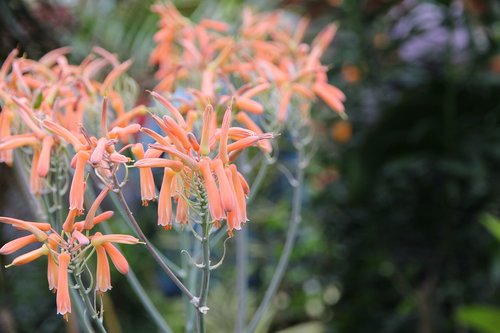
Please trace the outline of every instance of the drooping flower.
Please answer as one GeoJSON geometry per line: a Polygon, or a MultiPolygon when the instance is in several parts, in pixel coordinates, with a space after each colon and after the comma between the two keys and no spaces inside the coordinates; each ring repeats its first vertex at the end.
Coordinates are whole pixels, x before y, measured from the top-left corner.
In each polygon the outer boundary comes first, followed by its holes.
{"type": "Polygon", "coordinates": [[[69,198],[70,202],[69,209],[72,210],[76,210],[80,215],[84,209],[83,202],[84,204],[85,180],[85,166],[90,157],[89,153],[85,151],[79,151],[75,156],[76,161],[75,166],[75,170],[71,184],[69,198]]]}
{"type": "Polygon", "coordinates": [[[111,283],[110,269],[108,260],[104,246],[98,245],[94,245],[96,252],[97,258],[96,281],[96,291],[100,293],[104,293],[112,288],[111,283]]]}
{"type": "Polygon", "coordinates": [[[71,258],[71,256],[66,252],[61,252],[58,257],[59,267],[58,265],[57,292],[56,300],[57,308],[57,313],[62,315],[67,320],[68,313],[71,313],[71,301],[69,293],[68,276],[68,268],[71,258]]]}
{"type": "MultiPolygon", "coordinates": [[[[142,205],[147,206],[149,201],[154,201],[156,198],[156,188],[151,168],[141,168],[139,172],[140,174],[140,181],[141,193],[142,205]]],[[[144,159],[144,149],[141,143],[137,143],[132,147],[132,151],[138,160],[144,159]]]]}
{"type": "Polygon", "coordinates": [[[118,271],[123,274],[128,274],[128,264],[126,260],[123,256],[111,243],[132,244],[136,244],[140,242],[137,238],[127,235],[113,234],[107,235],[103,235],[99,232],[96,232],[91,238],[91,243],[94,247],[96,251],[97,257],[96,284],[96,291],[100,293],[106,292],[112,288],[109,263],[107,255],[109,255],[118,271]]]}

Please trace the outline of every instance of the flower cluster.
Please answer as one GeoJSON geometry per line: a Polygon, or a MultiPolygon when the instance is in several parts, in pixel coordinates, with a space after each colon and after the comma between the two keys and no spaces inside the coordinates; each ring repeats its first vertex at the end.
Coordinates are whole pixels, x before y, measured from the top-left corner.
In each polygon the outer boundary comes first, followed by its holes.
{"type": "MultiPolygon", "coordinates": [[[[150,62],[159,66],[156,76],[159,81],[156,91],[165,92],[175,92],[177,88],[188,87],[194,100],[210,100],[216,107],[226,102],[229,97],[228,92],[234,96],[236,108],[246,113],[259,115],[267,111],[280,125],[286,121],[293,98],[297,105],[310,105],[315,96],[319,97],[338,113],[343,115],[345,95],[337,88],[327,82],[327,67],[322,65],[320,59],[335,35],[336,27],[332,24],[321,31],[310,46],[302,41],[309,23],[308,18],[301,18],[297,23],[286,19],[284,13],[278,11],[269,13],[255,14],[249,9],[243,11],[241,26],[234,30],[224,22],[205,19],[196,24],[183,17],[171,3],[153,5],[153,10],[160,15],[160,28],[154,38],[157,45],[150,57],[150,62]],[[267,105],[279,105],[271,110],[264,108],[262,101],[267,105]]],[[[241,117],[247,124],[246,114],[241,117]]],[[[189,102],[185,101],[185,107],[189,109],[189,102]]]]}
{"type": "MultiPolygon", "coordinates": [[[[59,195],[65,192],[56,184],[52,184],[51,176],[59,170],[53,168],[54,164],[67,162],[61,170],[71,178],[67,216],[66,221],[57,221],[51,216],[53,223],[28,222],[8,217],[0,217],[0,222],[9,224],[30,234],[11,241],[0,248],[0,254],[11,254],[36,241],[41,244],[39,248],[15,258],[11,265],[20,265],[28,263],[42,256],[48,256],[48,277],[49,289],[57,292],[57,312],[64,315],[71,312],[68,271],[78,277],[86,267],[87,262],[93,253],[97,254],[96,278],[95,291],[101,293],[111,289],[108,256],[122,274],[128,273],[128,264],[124,257],[112,243],[136,244],[140,241],[133,236],[112,234],[104,235],[94,229],[95,225],[108,219],[114,214],[110,211],[97,215],[99,206],[112,187],[118,168],[130,160],[115,147],[119,143],[126,146],[132,135],[139,131],[140,125],[129,121],[147,112],[144,106],[138,106],[126,112],[126,101],[115,87],[117,79],[130,67],[130,62],[119,63],[115,56],[102,49],[98,48],[78,66],[70,65],[66,57],[68,47],[52,51],[37,61],[17,57],[17,50],[13,50],[0,69],[0,99],[2,106],[0,117],[0,160],[8,164],[13,164],[13,150],[20,148],[31,158],[30,188],[32,193],[42,199],[53,190],[59,195]],[[84,200],[87,176],[86,167],[90,165],[96,176],[104,182],[104,189],[92,204],[84,220],[75,222],[76,217],[84,214],[84,200]],[[101,73],[106,66],[112,68],[100,81],[101,73]],[[71,166],[74,170],[71,176],[69,170],[71,166]],[[64,160],[69,155],[70,159],[64,160]]],[[[63,206],[58,206],[57,210],[64,210],[63,206]]]]}
{"type": "MultiPolygon", "coordinates": [[[[137,106],[126,112],[124,98],[113,87],[118,78],[130,65],[130,60],[120,64],[115,56],[100,48],[95,48],[95,53],[90,55],[78,66],[70,65],[65,55],[69,52],[69,48],[61,48],[47,54],[37,61],[17,57],[18,50],[13,50],[0,69],[0,99],[2,106],[0,117],[0,161],[12,165],[12,150],[22,147],[30,147],[32,157],[30,181],[32,194],[39,195],[44,191],[43,180],[48,176],[52,161],[58,160],[51,157],[65,141],[73,145],[75,151],[87,150],[98,146],[98,150],[110,150],[109,142],[102,140],[98,143],[85,136],[82,126],[93,129],[98,128],[100,104],[105,96],[111,105],[113,112],[113,119],[109,133],[105,124],[102,131],[112,140],[127,141],[129,136],[137,132],[140,126],[136,124],[126,126],[133,118],[146,113],[145,106],[137,106]],[[98,80],[99,75],[107,65],[113,67],[102,81],[98,80]]],[[[80,166],[75,174],[81,179],[84,153],[80,153],[72,165],[80,166]]],[[[82,198],[76,207],[82,211],[82,198]]],[[[110,158],[123,159],[121,156],[114,155],[110,158]]],[[[72,186],[73,193],[81,191],[72,186]]]]}
{"type": "Polygon", "coordinates": [[[210,222],[219,225],[226,219],[229,235],[247,221],[246,202],[250,187],[232,162],[242,149],[255,145],[269,152],[272,134],[264,133],[251,121],[238,114],[253,130],[231,126],[232,108],[228,106],[219,129],[217,116],[211,105],[207,105],[202,112],[192,110],[183,114],[169,101],[155,92],[151,93],[172,115],[162,117],[150,114],[164,134],[130,121],[136,116],[145,114],[147,109],[141,105],[127,112],[120,110],[124,104],[113,83],[129,64],[112,63],[113,56],[101,49],[96,50],[107,57],[89,59],[78,66],[69,65],[65,56],[67,49],[59,49],[37,61],[19,58],[14,50],[2,67],[3,78],[0,82],[0,95],[3,106],[1,125],[0,151],[4,162],[12,163],[12,151],[20,148],[31,157],[31,189],[33,194],[43,197],[54,188],[49,176],[56,171],[51,166],[61,158],[61,149],[69,157],[64,171],[71,179],[69,189],[67,218],[57,230],[57,224],[29,222],[1,216],[0,221],[31,233],[8,243],[0,250],[0,254],[11,254],[34,242],[41,243],[40,248],[16,257],[11,265],[21,265],[47,255],[49,289],[57,291],[58,313],[65,315],[72,310],[68,292],[68,272],[73,272],[75,279],[84,270],[91,255],[97,254],[95,291],[101,293],[111,289],[108,255],[119,271],[125,274],[129,268],[124,256],[110,243],[136,244],[140,240],[128,235],[103,235],[94,229],[95,225],[110,218],[112,210],[97,216],[98,207],[110,191],[118,191],[123,184],[117,181],[119,169],[128,169],[131,160],[123,152],[129,148],[137,161],[134,165],[139,169],[143,203],[156,199],[156,188],[151,168],[158,167],[164,168],[164,175],[158,199],[158,224],[171,229],[173,218],[172,197],[176,203],[176,222],[189,223],[206,211],[210,212],[210,222]],[[104,188],[85,214],[85,220],[75,222],[76,217],[84,215],[85,194],[90,173],[104,188]],[[156,140],[145,151],[142,143],[130,143],[139,130],[156,140]],[[109,63],[113,68],[102,82],[91,79],[95,70],[109,63]]]}
{"type": "Polygon", "coordinates": [[[202,129],[196,137],[192,122],[185,121],[178,109],[158,95],[154,94],[170,111],[173,117],[167,115],[161,118],[153,114],[153,118],[165,135],[160,134],[146,127],[140,129],[155,141],[145,153],[141,144],[135,145],[132,150],[138,160],[134,165],[140,169],[142,201],[146,203],[156,197],[151,168],[157,167],[164,168],[164,174],[158,201],[158,224],[167,228],[171,228],[173,218],[172,209],[172,196],[177,203],[176,221],[182,224],[189,221],[190,209],[194,209],[200,215],[208,206],[211,217],[210,221],[218,224],[223,220],[227,220],[227,230],[230,235],[233,229],[239,230],[247,220],[246,201],[250,189],[244,177],[238,171],[236,165],[232,163],[242,150],[257,144],[262,140],[268,140],[274,138],[272,133],[258,133],[239,127],[231,127],[232,109],[231,105],[225,110],[221,127],[217,126],[216,115],[211,104],[207,105],[203,113],[202,129]],[[158,158],[164,153],[168,154],[169,158],[158,158]]]}
{"type": "MultiPolygon", "coordinates": [[[[160,29],[154,37],[157,45],[150,58],[152,64],[158,65],[158,85],[150,95],[164,107],[158,114],[142,105],[134,106],[133,85],[125,74],[132,62],[119,62],[116,56],[98,47],[78,65],[71,65],[67,57],[70,48],[60,48],[47,54],[37,61],[18,56],[18,50],[13,50],[0,68],[0,161],[12,165],[14,150],[20,150],[30,170],[30,187],[33,195],[44,201],[50,193],[57,204],[49,213],[50,222],[28,222],[9,217],[0,217],[0,222],[30,233],[3,245],[0,254],[9,255],[33,243],[40,243],[39,248],[16,257],[10,265],[23,265],[45,255],[48,259],[47,276],[50,290],[57,291],[57,312],[65,316],[72,311],[69,290],[72,281],[82,290],[81,273],[88,270],[88,260],[95,252],[97,259],[94,291],[99,294],[111,289],[109,258],[120,273],[128,273],[128,262],[112,243],[137,244],[140,240],[129,235],[113,234],[102,235],[94,226],[111,218],[113,211],[98,214],[99,206],[110,192],[121,193],[130,168],[139,170],[142,205],[158,200],[158,225],[170,230],[174,222],[190,225],[196,235],[195,223],[203,223],[206,245],[212,226],[220,228],[225,220],[229,236],[247,221],[247,198],[251,189],[235,162],[242,151],[254,146],[267,155],[273,152],[272,139],[290,117],[308,122],[310,103],[318,96],[337,112],[343,115],[345,95],[327,82],[326,69],[319,60],[335,34],[335,28],[332,24],[321,32],[310,46],[302,42],[308,23],[308,19],[301,19],[296,26],[288,24],[281,13],[257,14],[245,9],[241,26],[235,30],[225,23],[213,20],[203,20],[196,25],[183,17],[170,3],[153,5],[153,10],[161,15],[160,29]],[[102,190],[92,203],[85,201],[89,178],[102,190]],[[163,176],[158,195],[152,168],[163,168],[163,176]],[[59,173],[67,176],[69,192],[67,196],[63,185],[52,181],[60,178],[59,173]],[[147,146],[137,140],[141,132],[154,141],[147,146]],[[147,115],[150,125],[142,125],[135,118],[147,115]],[[64,222],[53,215],[56,210],[67,213],[64,222]],[[232,127],[233,119],[239,124],[232,127]]],[[[154,258],[158,257],[134,220],[132,224],[154,258]]],[[[208,271],[210,258],[206,258],[205,267],[208,271]]]]}
{"type": "MultiPolygon", "coordinates": [[[[0,248],[0,254],[6,255],[11,254],[33,243],[37,243],[41,245],[36,249],[16,257],[8,267],[26,264],[43,256],[47,256],[47,277],[49,289],[56,293],[57,313],[66,317],[71,311],[71,302],[69,293],[70,283],[68,278],[69,272],[78,275],[85,269],[88,258],[95,252],[97,256],[96,279],[95,291],[100,294],[111,289],[111,282],[108,256],[118,271],[123,274],[127,274],[129,269],[126,259],[112,243],[131,244],[138,244],[139,240],[129,235],[115,234],[103,235],[99,232],[91,231],[94,226],[112,217],[113,211],[107,211],[96,216],[95,211],[100,202],[99,197],[84,220],[75,222],[76,210],[70,210],[63,226],[63,231],[59,234],[49,223],[39,222],[29,222],[7,217],[0,217],[0,222],[11,225],[17,229],[29,232],[29,234],[10,241],[0,248]]],[[[107,193],[106,189],[103,193],[107,193]]]]}

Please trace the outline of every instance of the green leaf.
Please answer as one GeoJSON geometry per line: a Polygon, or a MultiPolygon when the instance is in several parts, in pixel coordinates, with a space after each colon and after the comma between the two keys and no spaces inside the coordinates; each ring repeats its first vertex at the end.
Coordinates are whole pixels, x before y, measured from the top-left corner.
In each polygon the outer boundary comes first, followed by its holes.
{"type": "Polygon", "coordinates": [[[490,214],[486,214],[482,217],[481,222],[495,238],[499,241],[500,241],[500,220],[494,216],[490,214]]]}
{"type": "Polygon", "coordinates": [[[500,308],[478,305],[474,305],[472,306],[465,306],[460,308],[456,313],[456,320],[462,325],[467,326],[476,330],[482,333],[498,333],[500,326],[500,308]]]}

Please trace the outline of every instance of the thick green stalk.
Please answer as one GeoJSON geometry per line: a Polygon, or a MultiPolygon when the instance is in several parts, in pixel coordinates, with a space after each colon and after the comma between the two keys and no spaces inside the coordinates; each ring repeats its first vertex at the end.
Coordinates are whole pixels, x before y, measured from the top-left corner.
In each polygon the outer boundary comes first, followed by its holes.
{"type": "Polygon", "coordinates": [[[76,311],[78,314],[78,318],[80,322],[80,326],[84,329],[86,333],[94,333],[94,331],[85,313],[84,306],[84,304],[82,304],[82,300],[75,289],[71,288],[70,290],[72,301],[72,303],[75,307],[76,311]]]}
{"type": "Polygon", "coordinates": [[[106,333],[107,332],[105,328],[104,327],[103,323],[100,319],[94,308],[91,300],[87,293],[85,292],[83,282],[81,278],[80,274],[75,273],[73,274],[76,284],[78,287],[77,289],[79,293],[81,298],[83,301],[87,311],[88,311],[91,318],[93,322],[94,322],[98,332],[102,333],[106,333]]]}
{"type": "Polygon", "coordinates": [[[208,292],[209,288],[210,272],[210,243],[209,239],[211,226],[210,221],[209,223],[210,214],[207,209],[204,217],[204,221],[202,225],[203,230],[202,247],[202,276],[201,281],[199,303],[198,314],[198,333],[206,333],[205,320],[205,316],[208,310],[207,303],[208,292]]]}

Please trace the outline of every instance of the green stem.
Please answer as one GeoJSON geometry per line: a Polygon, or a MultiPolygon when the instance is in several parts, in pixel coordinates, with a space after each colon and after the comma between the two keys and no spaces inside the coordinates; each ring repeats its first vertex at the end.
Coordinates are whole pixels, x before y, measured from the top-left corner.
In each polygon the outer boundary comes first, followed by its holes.
{"type": "MultiPolygon", "coordinates": [[[[191,264],[188,270],[189,271],[188,276],[188,281],[189,289],[191,290],[195,290],[198,278],[197,273],[197,267],[191,264]]],[[[189,315],[189,320],[187,326],[188,333],[189,333],[193,332],[195,328],[196,314],[199,311],[191,311],[189,315]]],[[[201,243],[197,242],[195,243],[194,244],[194,253],[193,258],[197,258],[201,256],[201,243]]]]}
{"type": "MultiPolygon", "coordinates": [[[[160,330],[165,333],[173,333],[172,329],[169,326],[151,300],[142,286],[135,273],[130,267],[129,271],[126,275],[127,280],[135,293],[146,310],[152,318],[160,330]]],[[[103,230],[107,234],[111,234],[112,232],[111,228],[109,227],[108,223],[105,222],[100,224],[103,230]]],[[[89,202],[93,202],[96,197],[94,192],[91,186],[87,190],[88,194],[90,198],[89,202]]],[[[119,244],[114,245],[120,250],[119,244]]],[[[113,200],[118,209],[120,207],[116,205],[118,203],[113,200]]],[[[122,215],[126,217],[123,213],[122,215]]]]}
{"type": "Polygon", "coordinates": [[[211,226],[209,221],[210,215],[207,209],[205,213],[204,221],[202,225],[203,230],[202,247],[202,265],[203,265],[200,291],[198,315],[198,333],[206,333],[205,320],[205,316],[208,310],[207,303],[207,299],[209,287],[210,273],[210,244],[209,239],[211,226]]]}
{"type": "MultiPolygon", "coordinates": [[[[152,244],[150,244],[159,255],[161,258],[161,260],[165,262],[177,276],[181,278],[185,277],[186,273],[183,269],[167,258],[152,244]]],[[[120,214],[125,220],[132,230],[136,231],[135,227],[131,223],[127,212],[123,209],[122,205],[118,199],[118,196],[114,195],[115,196],[110,196],[111,199],[116,208],[120,214]]],[[[136,233],[137,237],[138,236],[140,235],[136,233]]]]}
{"type": "MultiPolygon", "coordinates": [[[[187,298],[183,296],[183,303],[185,318],[185,333],[192,333],[194,330],[194,311],[187,298]]],[[[181,256],[181,267],[183,271],[188,273],[184,276],[183,280],[190,290],[194,290],[195,287],[192,282],[192,278],[195,274],[195,269],[191,268],[188,258],[185,256],[181,256]]],[[[182,248],[187,250],[187,249],[191,248],[190,242],[191,238],[188,233],[185,229],[181,234],[181,240],[182,248]]]]}
{"type": "Polygon", "coordinates": [[[274,274],[262,300],[246,331],[248,333],[254,333],[262,318],[267,311],[269,305],[281,282],[287,267],[293,247],[295,243],[296,236],[301,219],[302,185],[303,187],[305,166],[304,161],[304,146],[299,144],[298,151],[298,162],[296,178],[296,183],[293,192],[291,222],[287,233],[285,245],[274,274]]]}
{"type": "Polygon", "coordinates": [[[72,299],[72,304],[74,304],[77,312],[79,321],[81,321],[81,325],[80,326],[88,333],[94,333],[94,331],[85,313],[84,309],[84,305],[82,304],[82,300],[77,293],[75,289],[70,289],[70,291],[72,299]]]}
{"type": "Polygon", "coordinates": [[[152,245],[143,232],[130,209],[127,203],[122,191],[118,186],[118,182],[115,176],[115,185],[117,192],[113,192],[117,195],[121,207],[125,210],[127,218],[142,242],[144,242],[147,249],[150,254],[160,267],[174,283],[189,299],[192,304],[197,308],[199,308],[199,303],[198,298],[195,297],[179,279],[162,258],[158,251],[152,245]]]}
{"type": "Polygon", "coordinates": [[[84,288],[83,282],[80,275],[76,273],[73,274],[75,280],[78,287],[78,291],[82,300],[83,300],[85,307],[89,313],[92,320],[97,328],[98,332],[102,333],[106,333],[107,332],[103,325],[103,323],[100,319],[99,316],[95,310],[91,300],[90,299],[87,293],[85,293],[84,288]]]}

